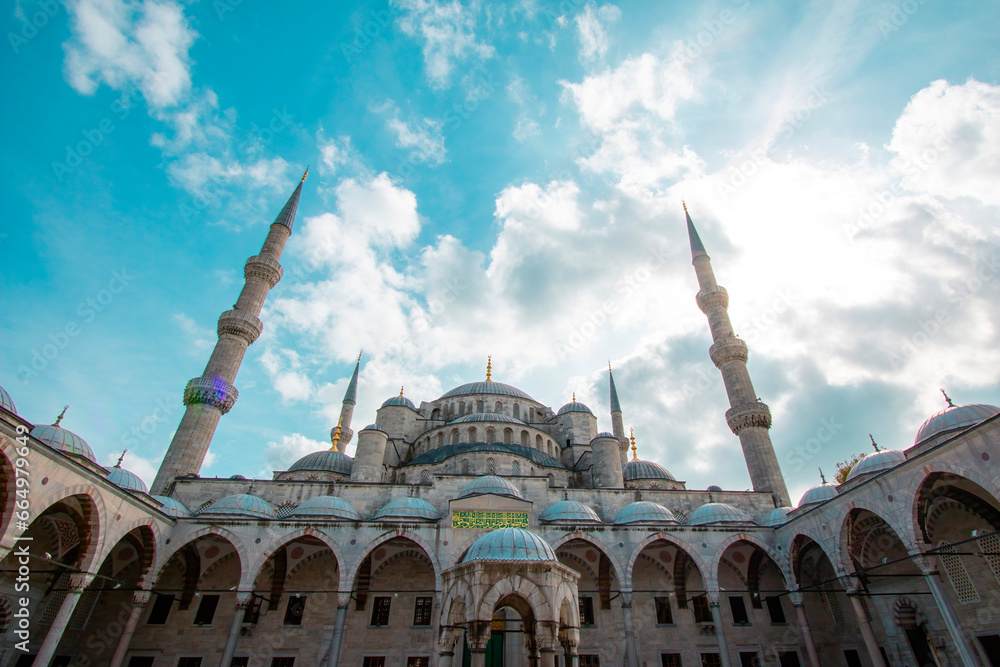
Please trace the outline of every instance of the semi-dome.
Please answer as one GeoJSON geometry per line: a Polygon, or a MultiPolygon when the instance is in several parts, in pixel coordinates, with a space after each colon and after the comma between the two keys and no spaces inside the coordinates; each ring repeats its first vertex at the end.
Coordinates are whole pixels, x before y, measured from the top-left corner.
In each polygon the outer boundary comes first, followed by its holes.
{"type": "Polygon", "coordinates": [[[272,519],[276,517],[273,507],[264,499],[248,493],[225,496],[199,513],[202,514],[217,514],[245,516],[264,519],[272,519]]]}
{"type": "Polygon", "coordinates": [[[906,461],[905,454],[901,451],[897,450],[883,449],[869,454],[864,457],[852,467],[845,480],[847,481],[886,470],[906,461]]]}
{"type": "Polygon", "coordinates": [[[16,408],[9,393],[0,385],[0,407],[11,413],[16,414],[16,408]]]}
{"type": "Polygon", "coordinates": [[[179,501],[171,497],[158,495],[150,496],[161,503],[160,511],[175,518],[190,517],[190,511],[179,501]]]}
{"type": "Polygon", "coordinates": [[[1000,408],[984,404],[971,404],[958,406],[951,405],[947,408],[931,416],[922,424],[915,437],[914,444],[925,442],[941,434],[959,431],[968,428],[1000,413],[1000,408]]]}
{"type": "Polygon", "coordinates": [[[601,519],[594,510],[581,502],[568,500],[562,500],[546,508],[538,517],[539,521],[552,522],[566,521],[574,523],[585,522],[593,522],[600,523],[601,519]]]}
{"type": "Polygon", "coordinates": [[[475,560],[504,561],[557,561],[554,550],[545,540],[530,531],[519,528],[500,528],[492,531],[477,539],[469,549],[461,562],[469,562],[475,560]]]}
{"type": "Polygon", "coordinates": [[[825,482],[812,487],[804,493],[799,502],[798,507],[824,502],[838,495],[837,485],[823,481],[825,482]]]}
{"type": "Polygon", "coordinates": [[[688,525],[706,525],[720,523],[730,523],[753,524],[754,522],[746,513],[739,509],[730,505],[722,503],[708,503],[693,511],[688,518],[688,525]]]}
{"type": "Polygon", "coordinates": [[[501,413],[496,413],[478,412],[468,414],[450,421],[449,424],[454,424],[474,422],[489,422],[508,423],[520,425],[527,425],[523,421],[506,415],[501,413]]]}
{"type": "Polygon", "coordinates": [[[675,479],[665,468],[654,462],[635,459],[626,463],[623,467],[623,477],[626,482],[635,480],[660,479],[675,481],[675,479]]]}
{"type": "Polygon", "coordinates": [[[374,516],[374,520],[385,519],[418,520],[434,521],[440,517],[437,511],[430,503],[422,499],[413,497],[407,497],[394,500],[382,507],[374,516]]]}
{"type": "Polygon", "coordinates": [[[457,498],[463,498],[478,495],[493,494],[521,499],[523,498],[520,492],[512,483],[507,480],[495,475],[484,475],[468,483],[462,490],[457,498]]]}
{"type": "Polygon", "coordinates": [[[401,396],[395,396],[384,401],[381,406],[383,408],[393,406],[404,406],[416,411],[415,405],[407,398],[401,396]]]}
{"type": "Polygon", "coordinates": [[[524,392],[510,385],[498,382],[489,381],[487,382],[475,382],[462,385],[451,390],[442,395],[439,400],[461,396],[486,394],[507,396],[534,401],[534,399],[524,392]]]}
{"type": "Polygon", "coordinates": [[[70,431],[59,426],[58,419],[56,424],[35,426],[31,431],[30,435],[50,446],[69,455],[78,456],[96,463],[96,458],[93,451],[83,438],[70,431]]]}
{"type": "Polygon", "coordinates": [[[110,469],[105,478],[114,484],[128,491],[134,491],[144,493],[148,493],[148,488],[141,478],[137,475],[116,465],[110,469]]]}
{"type": "Polygon", "coordinates": [[[614,517],[613,524],[651,523],[670,522],[675,523],[679,523],[674,514],[668,509],[659,504],[647,501],[637,501],[626,506],[614,517]]]}
{"type": "Polygon", "coordinates": [[[353,464],[353,459],[339,452],[332,450],[325,450],[311,453],[301,458],[289,467],[287,472],[304,471],[316,471],[329,472],[350,475],[353,464]]]}
{"type": "Polygon", "coordinates": [[[774,527],[786,523],[788,520],[788,513],[794,508],[788,507],[777,507],[766,514],[758,521],[759,525],[767,527],[774,527]]]}
{"type": "Polygon", "coordinates": [[[581,402],[577,402],[574,397],[573,401],[564,405],[558,410],[557,415],[561,415],[573,412],[577,412],[589,414],[593,414],[589,407],[581,402]]]}
{"type": "Polygon", "coordinates": [[[361,517],[355,508],[342,498],[329,495],[325,495],[312,498],[304,502],[291,512],[289,516],[354,521],[360,521],[361,517]]]}

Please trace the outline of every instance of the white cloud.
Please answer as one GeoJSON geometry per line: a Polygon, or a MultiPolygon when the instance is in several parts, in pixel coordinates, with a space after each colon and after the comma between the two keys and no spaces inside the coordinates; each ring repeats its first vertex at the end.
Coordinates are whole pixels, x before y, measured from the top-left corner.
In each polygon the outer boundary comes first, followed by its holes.
{"type": "Polygon", "coordinates": [[[405,150],[410,150],[407,158],[411,164],[437,166],[445,161],[446,151],[444,144],[444,138],[441,131],[443,123],[427,118],[412,122],[405,122],[397,118],[389,118],[386,125],[396,136],[396,146],[405,150]]]}
{"type": "Polygon", "coordinates": [[[580,58],[584,63],[602,59],[606,55],[610,42],[610,38],[606,30],[607,26],[618,21],[621,15],[621,11],[617,6],[609,4],[596,9],[593,5],[587,5],[582,13],[577,15],[575,20],[581,45],[580,58]]]}
{"type": "Polygon", "coordinates": [[[524,143],[540,135],[540,129],[537,122],[529,118],[521,117],[516,123],[512,135],[518,141],[524,143]]]}
{"type": "Polygon", "coordinates": [[[273,472],[286,470],[296,461],[310,453],[329,449],[332,444],[313,440],[299,433],[295,433],[282,436],[280,442],[268,441],[264,454],[264,458],[267,468],[260,472],[261,476],[270,476],[273,472]]]}
{"type": "Polygon", "coordinates": [[[476,35],[476,15],[478,11],[478,3],[466,8],[457,0],[448,2],[433,0],[396,0],[392,3],[404,12],[398,22],[404,34],[422,39],[424,43],[423,52],[427,75],[433,88],[441,89],[449,87],[452,73],[456,64],[469,58],[488,59],[494,55],[493,47],[479,40],[476,35]]]}
{"type": "Polygon", "coordinates": [[[247,188],[259,192],[281,193],[286,189],[289,181],[288,169],[290,165],[279,157],[269,159],[263,158],[245,164],[235,160],[217,157],[206,152],[197,152],[188,154],[168,165],[167,171],[173,181],[187,192],[205,202],[216,202],[233,187],[247,188]]]}
{"type": "MultiPolygon", "coordinates": [[[[142,457],[131,451],[126,451],[121,464],[122,469],[127,470],[139,476],[146,484],[149,487],[156,475],[162,459],[162,454],[154,458],[148,458],[142,457]]],[[[110,452],[103,458],[102,462],[105,467],[109,468],[115,465],[122,454],[120,453],[110,452]]]]}
{"type": "Polygon", "coordinates": [[[172,316],[172,321],[176,324],[184,335],[184,339],[190,344],[189,350],[191,354],[201,353],[212,348],[216,340],[214,329],[198,325],[192,318],[182,313],[177,313],[172,316]]]}

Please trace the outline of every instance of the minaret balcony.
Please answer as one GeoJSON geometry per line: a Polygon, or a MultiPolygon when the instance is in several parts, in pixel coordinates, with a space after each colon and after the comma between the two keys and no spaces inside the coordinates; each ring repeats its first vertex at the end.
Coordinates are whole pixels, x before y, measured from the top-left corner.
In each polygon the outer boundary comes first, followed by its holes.
{"type": "Polygon", "coordinates": [[[710,358],[717,367],[721,368],[723,364],[734,361],[739,361],[745,364],[748,359],[748,349],[744,341],[735,337],[720,338],[709,349],[710,358]]]}
{"type": "Polygon", "coordinates": [[[223,312],[218,321],[217,328],[218,335],[229,334],[237,336],[246,341],[248,345],[253,343],[260,335],[263,329],[263,324],[257,317],[250,313],[240,310],[234,309],[223,312]]]}
{"type": "Polygon", "coordinates": [[[729,304],[729,296],[727,290],[721,286],[703,289],[699,291],[696,297],[698,306],[701,311],[707,314],[709,309],[716,308],[727,308],[729,304]]]}
{"type": "Polygon", "coordinates": [[[206,404],[217,408],[224,414],[229,412],[238,398],[238,391],[233,385],[218,377],[198,377],[189,381],[184,393],[184,404],[188,406],[195,404],[206,404]]]}
{"type": "Polygon", "coordinates": [[[754,401],[734,406],[726,412],[726,422],[736,436],[745,428],[756,427],[770,429],[772,421],[771,414],[767,405],[760,401],[754,401]]]}
{"type": "Polygon", "coordinates": [[[267,255],[257,255],[249,258],[246,261],[244,270],[245,278],[249,278],[253,277],[265,280],[269,285],[271,289],[279,282],[283,274],[283,269],[278,261],[272,257],[267,255]]]}

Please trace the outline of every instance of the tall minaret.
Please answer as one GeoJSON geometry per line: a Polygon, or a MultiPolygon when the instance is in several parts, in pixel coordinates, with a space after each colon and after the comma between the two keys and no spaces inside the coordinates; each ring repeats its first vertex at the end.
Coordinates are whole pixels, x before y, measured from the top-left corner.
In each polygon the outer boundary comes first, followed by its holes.
{"type": "Polygon", "coordinates": [[[331,430],[331,438],[338,452],[346,455],[346,446],[352,440],[354,432],[350,427],[357,396],[357,387],[362,350],[359,354],[355,368],[344,398],[338,426],[331,430]],[[339,432],[339,438],[335,438],[335,432],[339,432]]]}
{"type": "Polygon", "coordinates": [[[308,169],[271,226],[260,253],[248,259],[244,267],[245,284],[234,307],[221,315],[217,324],[218,341],[202,375],[189,381],[182,400],[187,407],[153,483],[151,493],[162,495],[168,494],[176,477],[198,474],[221,416],[229,412],[238,398],[238,392],[233,384],[247,348],[261,333],[263,326],[258,316],[269,290],[277,284],[284,273],[279,261],[286,242],[291,233],[302,187],[308,173],[308,169]]]}
{"type": "Polygon", "coordinates": [[[610,404],[613,436],[619,440],[621,461],[623,466],[627,461],[628,441],[624,433],[622,412],[615,385],[610,362],[609,360],[610,404]]]}
{"type": "Polygon", "coordinates": [[[727,310],[729,299],[726,289],[717,284],[709,257],[689,215],[685,203],[684,208],[693,261],[700,289],[697,295],[698,306],[707,315],[713,341],[709,351],[712,361],[721,370],[731,407],[726,413],[727,423],[740,440],[754,490],[772,493],[778,506],[790,506],[790,500],[768,432],[771,425],[771,416],[768,406],[759,400],[753,386],[746,366],[748,355],[747,345],[734,334],[727,310]]]}

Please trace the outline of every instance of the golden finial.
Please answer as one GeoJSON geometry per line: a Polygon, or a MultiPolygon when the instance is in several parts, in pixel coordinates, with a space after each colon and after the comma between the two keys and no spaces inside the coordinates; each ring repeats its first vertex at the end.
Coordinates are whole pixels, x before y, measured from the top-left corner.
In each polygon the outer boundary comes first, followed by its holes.
{"type": "Polygon", "coordinates": [[[826,484],[827,482],[821,468],[818,468],[821,478],[823,484],[826,484]]]}
{"type": "Polygon", "coordinates": [[[63,418],[69,406],[67,405],[66,405],[58,416],[56,422],[55,420],[54,426],[59,426],[61,421],[63,418]]]}
{"type": "Polygon", "coordinates": [[[399,397],[402,398],[404,397],[404,386],[401,386],[399,397]]]}
{"type": "Polygon", "coordinates": [[[689,211],[688,210],[686,204],[686,203],[682,198],[682,205],[685,212],[689,211]]]}
{"type": "Polygon", "coordinates": [[[637,448],[635,442],[634,433],[632,428],[630,426],[630,439],[632,452],[633,456],[632,461],[638,461],[637,454],[637,448]]]}
{"type": "Polygon", "coordinates": [[[125,449],[120,457],[114,467],[119,468],[121,467],[121,464],[124,458],[124,457],[128,450],[126,449],[125,449]]]}
{"type": "Polygon", "coordinates": [[[613,371],[612,370],[612,368],[610,360],[609,359],[608,364],[609,372],[613,371]]]}
{"type": "Polygon", "coordinates": [[[871,433],[869,435],[871,442],[871,443],[875,450],[877,452],[881,451],[878,446],[873,437],[871,433]]]}
{"type": "Polygon", "coordinates": [[[575,403],[576,403],[575,392],[573,392],[572,395],[572,402],[575,403]]]}
{"type": "Polygon", "coordinates": [[[300,183],[304,183],[305,179],[306,180],[309,170],[309,168],[308,165],[301,179],[300,183]]]}
{"type": "Polygon", "coordinates": [[[338,423],[335,429],[332,439],[332,446],[330,451],[339,451],[338,443],[341,436],[342,420],[342,416],[338,421],[338,423]]]}
{"type": "Polygon", "coordinates": [[[491,375],[492,368],[491,367],[491,355],[489,355],[488,358],[487,373],[486,382],[492,382],[491,375]]]}
{"type": "Polygon", "coordinates": [[[357,363],[360,363],[363,353],[363,348],[359,353],[357,361],[357,363]]]}
{"type": "Polygon", "coordinates": [[[946,401],[949,407],[955,407],[955,406],[952,400],[947,394],[943,388],[940,389],[940,390],[946,401]]]}

